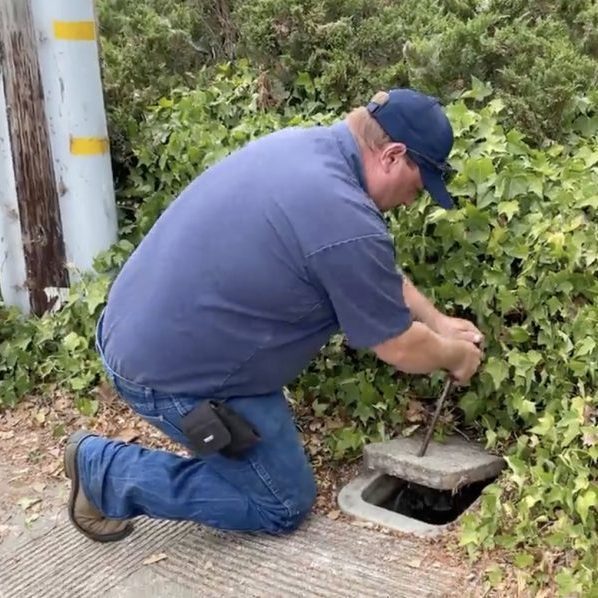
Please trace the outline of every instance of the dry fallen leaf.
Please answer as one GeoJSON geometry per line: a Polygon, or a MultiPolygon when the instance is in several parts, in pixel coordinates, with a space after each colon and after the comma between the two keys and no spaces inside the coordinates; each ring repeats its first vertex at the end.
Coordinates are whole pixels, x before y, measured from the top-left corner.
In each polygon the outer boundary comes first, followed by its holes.
{"type": "Polygon", "coordinates": [[[56,461],[49,463],[42,467],[42,472],[47,475],[50,475],[56,477],[58,473],[63,470],[63,463],[61,459],[57,459],[56,461]]]}
{"type": "Polygon", "coordinates": [[[26,510],[30,508],[34,505],[42,501],[40,500],[43,500],[39,497],[32,498],[28,497],[23,497],[17,501],[17,505],[18,505],[24,510],[26,510]]]}
{"type": "Polygon", "coordinates": [[[13,478],[13,479],[17,479],[18,477],[19,476],[30,472],[30,468],[26,467],[27,468],[22,468],[13,472],[17,477],[13,478]]]}
{"type": "Polygon", "coordinates": [[[139,432],[132,428],[127,428],[122,430],[117,434],[115,438],[124,442],[129,443],[133,442],[139,438],[139,432]]]}
{"type": "Polygon", "coordinates": [[[150,556],[146,558],[143,562],[144,565],[148,565],[156,563],[163,560],[167,558],[167,555],[164,553],[158,553],[160,554],[155,554],[150,556]]]}
{"type": "Polygon", "coordinates": [[[425,422],[427,419],[427,411],[423,404],[416,400],[409,400],[409,403],[405,415],[407,421],[412,424],[425,422]]]}
{"type": "Polygon", "coordinates": [[[25,519],[25,525],[29,525],[35,521],[40,517],[40,513],[35,513],[25,519]]]}
{"type": "Polygon", "coordinates": [[[583,444],[586,446],[591,447],[597,444],[598,444],[598,432],[596,431],[586,431],[583,435],[583,444]]]}
{"type": "Polygon", "coordinates": [[[332,510],[334,511],[330,511],[327,515],[330,519],[334,520],[338,519],[341,513],[340,510],[332,510]]]}
{"type": "Polygon", "coordinates": [[[364,528],[374,528],[376,524],[370,521],[367,521],[355,520],[350,522],[353,526],[364,528]]]}
{"type": "Polygon", "coordinates": [[[0,432],[0,440],[6,440],[14,438],[15,432],[12,430],[9,431],[5,432],[0,432]]]}
{"type": "Polygon", "coordinates": [[[416,430],[420,428],[420,424],[415,424],[405,428],[401,431],[401,435],[405,437],[408,437],[412,435],[416,430]]]}
{"type": "Polygon", "coordinates": [[[59,397],[61,398],[56,399],[53,404],[54,410],[61,411],[67,410],[70,406],[70,401],[63,397],[59,397]]]}
{"type": "Polygon", "coordinates": [[[420,568],[424,560],[423,558],[415,558],[410,560],[407,564],[411,567],[416,568],[420,568]]]}

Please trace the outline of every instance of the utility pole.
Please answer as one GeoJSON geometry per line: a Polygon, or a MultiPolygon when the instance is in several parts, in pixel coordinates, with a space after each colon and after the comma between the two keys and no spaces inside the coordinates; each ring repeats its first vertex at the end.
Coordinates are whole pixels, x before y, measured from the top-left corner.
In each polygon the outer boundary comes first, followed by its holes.
{"type": "Polygon", "coordinates": [[[7,219],[17,217],[19,221],[25,267],[25,285],[28,291],[31,311],[36,314],[41,314],[51,306],[44,289],[68,287],[69,283],[60,215],[59,198],[56,184],[50,139],[44,104],[44,96],[39,65],[31,8],[29,0],[2,0],[0,4],[0,64],[4,88],[9,139],[2,141],[10,147],[16,192],[17,215],[8,213],[14,209],[2,204],[0,218],[7,219]]]}
{"type": "Polygon", "coordinates": [[[53,307],[58,308],[67,288],[85,273],[93,273],[95,258],[117,241],[117,214],[101,76],[99,49],[94,0],[0,0],[0,298],[4,304],[18,306],[23,312],[40,314],[53,307]]]}

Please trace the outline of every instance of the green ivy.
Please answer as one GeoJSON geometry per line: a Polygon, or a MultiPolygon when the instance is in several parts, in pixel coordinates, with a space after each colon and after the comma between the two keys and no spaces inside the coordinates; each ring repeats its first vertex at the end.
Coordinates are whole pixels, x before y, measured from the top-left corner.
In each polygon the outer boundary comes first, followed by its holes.
{"type": "Polygon", "coordinates": [[[108,278],[103,277],[98,279],[79,284],[71,289],[63,309],[54,314],[47,314],[40,318],[25,319],[16,309],[0,308],[0,377],[4,381],[0,387],[0,406],[14,406],[20,398],[28,394],[49,392],[57,386],[76,395],[87,391],[96,383],[99,372],[99,364],[93,353],[93,329],[98,310],[105,300],[108,278]]]}
{"type": "MultiPolygon", "coordinates": [[[[486,361],[470,386],[454,394],[455,413],[438,428],[439,440],[455,426],[478,434],[488,447],[504,454],[508,465],[503,476],[484,491],[480,508],[464,517],[460,542],[472,557],[497,548],[505,550],[532,590],[555,586],[561,595],[589,595],[596,588],[597,555],[598,365],[598,139],[591,104],[580,98],[572,109],[577,126],[562,143],[532,149],[518,131],[504,127],[506,106],[486,84],[474,79],[471,88],[447,107],[456,132],[452,161],[460,172],[450,187],[458,202],[457,210],[443,211],[428,200],[388,215],[400,266],[444,311],[474,320],[487,336],[486,361]]],[[[55,314],[26,320],[15,311],[0,307],[0,405],[11,406],[24,394],[47,393],[58,387],[73,393],[81,409],[92,413],[97,407],[89,393],[102,375],[93,344],[93,329],[114,273],[178,192],[203,169],[253,138],[285,126],[332,122],[339,114],[321,111],[308,76],[302,81],[311,100],[295,107],[274,102],[268,80],[241,62],[222,65],[213,78],[192,90],[176,89],[147,113],[145,124],[132,139],[136,164],[118,198],[123,212],[122,241],[97,263],[100,274],[74,287],[64,307],[55,314]]],[[[296,400],[332,424],[328,444],[336,459],[359,453],[366,442],[409,433],[422,422],[417,418],[418,399],[438,396],[443,376],[402,376],[364,352],[351,351],[337,335],[291,387],[296,400]]],[[[499,584],[503,577],[500,567],[488,571],[488,583],[499,584]]]]}
{"type": "Polygon", "coordinates": [[[95,350],[94,332],[98,316],[105,302],[111,279],[109,272],[120,266],[133,247],[128,240],[120,240],[107,255],[98,257],[97,266],[100,275],[87,275],[71,288],[60,309],[38,318],[25,318],[16,308],[9,308],[0,303],[0,408],[13,406],[23,397],[29,394],[50,395],[58,388],[71,394],[82,412],[91,415],[97,411],[98,405],[90,396],[90,391],[100,380],[102,369],[95,350]]]}

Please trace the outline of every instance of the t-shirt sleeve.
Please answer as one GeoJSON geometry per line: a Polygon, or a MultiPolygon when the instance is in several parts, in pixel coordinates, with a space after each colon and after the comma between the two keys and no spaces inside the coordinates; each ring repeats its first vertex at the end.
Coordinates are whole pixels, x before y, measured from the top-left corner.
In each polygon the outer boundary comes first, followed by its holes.
{"type": "Polygon", "coordinates": [[[412,316],[403,298],[403,278],[396,267],[394,249],[389,235],[377,234],[335,244],[317,251],[308,256],[308,267],[312,275],[327,293],[337,317],[340,328],[353,348],[362,348],[371,347],[400,334],[409,328],[412,322],[412,316]]]}

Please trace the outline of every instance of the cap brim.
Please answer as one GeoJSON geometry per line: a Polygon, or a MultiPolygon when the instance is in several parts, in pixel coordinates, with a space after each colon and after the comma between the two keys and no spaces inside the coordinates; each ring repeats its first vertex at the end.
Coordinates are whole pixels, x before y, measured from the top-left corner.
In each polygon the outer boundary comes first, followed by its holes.
{"type": "Polygon", "coordinates": [[[424,187],[434,200],[441,206],[446,209],[450,209],[454,207],[454,202],[445,185],[440,174],[430,169],[420,167],[420,171],[424,187]]]}

